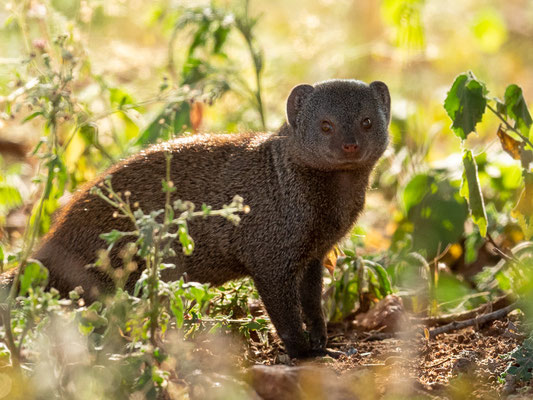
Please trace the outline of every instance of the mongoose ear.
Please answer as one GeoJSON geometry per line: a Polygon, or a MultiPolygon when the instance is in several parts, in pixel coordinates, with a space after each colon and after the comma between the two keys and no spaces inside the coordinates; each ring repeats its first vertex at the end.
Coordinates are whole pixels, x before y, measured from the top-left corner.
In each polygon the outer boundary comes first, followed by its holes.
{"type": "Polygon", "coordinates": [[[287,119],[292,128],[296,127],[298,113],[299,113],[306,97],[310,95],[314,90],[313,86],[306,84],[302,84],[293,88],[288,98],[286,111],[287,113],[287,119]]]}
{"type": "Polygon", "coordinates": [[[381,103],[383,105],[386,116],[387,122],[391,121],[390,120],[391,106],[391,100],[389,90],[387,86],[384,82],[379,81],[375,81],[370,84],[370,87],[374,92],[377,96],[378,99],[381,103]]]}

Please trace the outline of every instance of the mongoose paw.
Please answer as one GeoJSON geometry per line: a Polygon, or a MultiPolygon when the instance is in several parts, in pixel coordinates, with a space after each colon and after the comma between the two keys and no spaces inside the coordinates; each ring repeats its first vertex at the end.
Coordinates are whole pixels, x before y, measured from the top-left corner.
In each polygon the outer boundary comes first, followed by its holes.
{"type": "Polygon", "coordinates": [[[309,343],[312,350],[316,349],[319,350],[326,348],[327,339],[327,335],[325,323],[320,325],[317,325],[317,327],[311,330],[309,334],[309,343]]]}

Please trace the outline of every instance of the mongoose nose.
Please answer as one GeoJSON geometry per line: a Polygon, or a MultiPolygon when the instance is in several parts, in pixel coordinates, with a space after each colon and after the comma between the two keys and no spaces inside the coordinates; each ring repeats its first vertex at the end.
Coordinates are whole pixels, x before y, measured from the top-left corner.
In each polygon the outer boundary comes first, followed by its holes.
{"type": "Polygon", "coordinates": [[[346,152],[351,153],[355,152],[358,148],[359,147],[358,144],[343,144],[343,150],[346,152]]]}

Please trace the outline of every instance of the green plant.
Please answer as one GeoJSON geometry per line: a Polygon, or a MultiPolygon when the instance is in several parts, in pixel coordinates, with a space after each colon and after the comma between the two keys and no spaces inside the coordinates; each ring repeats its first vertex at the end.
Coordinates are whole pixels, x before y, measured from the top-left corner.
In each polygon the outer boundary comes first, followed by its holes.
{"type": "MultiPolygon", "coordinates": [[[[170,37],[168,55],[168,69],[170,74],[180,87],[184,85],[190,86],[193,93],[196,89],[201,93],[206,93],[206,99],[199,95],[197,100],[210,103],[230,89],[240,94],[256,109],[261,121],[260,129],[266,130],[267,126],[262,94],[262,74],[264,66],[264,57],[255,37],[254,31],[260,17],[251,17],[249,11],[249,0],[242,0],[234,11],[215,6],[213,2],[209,7],[183,7],[180,14],[175,23],[170,37]],[[242,71],[236,70],[237,61],[230,58],[226,51],[228,38],[233,31],[240,35],[251,57],[254,74],[254,89],[242,76],[242,71]],[[191,30],[192,39],[188,47],[181,71],[181,76],[178,76],[174,55],[174,48],[180,33],[187,29],[191,30]]],[[[169,103],[141,136],[150,135],[157,137],[162,136],[153,130],[159,129],[157,123],[162,117],[168,126],[168,119],[170,115],[174,121],[173,126],[174,132],[179,132],[182,128],[181,124],[186,124],[189,118],[188,114],[189,104],[182,102],[171,105],[176,113],[168,112],[169,103]]]]}
{"type": "Polygon", "coordinates": [[[370,299],[374,299],[379,300],[392,293],[392,288],[389,275],[382,265],[369,259],[358,256],[352,251],[344,249],[344,254],[337,259],[335,271],[327,290],[326,307],[329,322],[340,322],[352,314],[357,303],[359,304],[359,308],[364,310],[368,308],[370,299]]]}
{"type": "Polygon", "coordinates": [[[452,120],[452,131],[461,139],[463,147],[463,182],[461,186],[461,194],[468,202],[472,219],[479,228],[481,236],[486,237],[489,222],[487,218],[485,203],[480,185],[476,160],[471,150],[465,147],[465,141],[470,133],[475,131],[476,125],[481,122],[486,109],[490,111],[500,119],[502,123],[496,133],[504,150],[515,160],[519,160],[522,168],[523,192],[512,214],[518,221],[527,239],[533,236],[533,174],[530,170],[530,164],[533,160],[533,144],[530,139],[530,128],[533,122],[521,89],[517,84],[510,84],[505,91],[503,100],[489,97],[486,85],[475,77],[471,71],[460,75],[456,78],[443,105],[452,120]]]}

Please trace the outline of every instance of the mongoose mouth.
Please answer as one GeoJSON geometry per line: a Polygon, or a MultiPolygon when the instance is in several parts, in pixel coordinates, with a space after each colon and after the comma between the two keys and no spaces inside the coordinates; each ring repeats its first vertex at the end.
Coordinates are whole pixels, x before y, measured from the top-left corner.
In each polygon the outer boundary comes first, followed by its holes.
{"type": "Polygon", "coordinates": [[[362,150],[360,148],[352,152],[344,151],[336,157],[336,161],[343,164],[347,163],[351,164],[364,162],[366,158],[366,152],[362,150]]]}
{"type": "Polygon", "coordinates": [[[356,169],[361,166],[366,164],[366,160],[363,154],[358,155],[353,157],[339,157],[330,161],[331,169],[338,170],[351,170],[356,169]]]}

